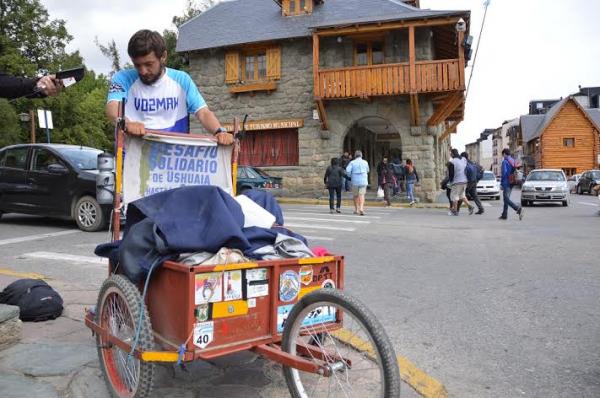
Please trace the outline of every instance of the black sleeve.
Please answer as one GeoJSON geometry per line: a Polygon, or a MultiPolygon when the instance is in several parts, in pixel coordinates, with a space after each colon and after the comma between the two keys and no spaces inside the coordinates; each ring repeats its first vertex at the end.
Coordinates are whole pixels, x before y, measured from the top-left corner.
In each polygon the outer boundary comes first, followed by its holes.
{"type": "Polygon", "coordinates": [[[448,181],[451,182],[453,181],[454,177],[454,167],[453,163],[449,162],[447,163],[448,173],[448,181]]]}
{"type": "Polygon", "coordinates": [[[419,176],[417,172],[416,168],[414,168],[415,178],[416,176],[416,181],[419,182],[419,176]]]}
{"type": "Polygon", "coordinates": [[[330,173],[331,169],[329,166],[326,170],[324,177],[324,182],[325,186],[327,184],[327,180],[330,173]]]}
{"type": "Polygon", "coordinates": [[[37,79],[30,79],[11,76],[0,72],[0,97],[10,99],[36,94],[35,90],[37,79]]]}

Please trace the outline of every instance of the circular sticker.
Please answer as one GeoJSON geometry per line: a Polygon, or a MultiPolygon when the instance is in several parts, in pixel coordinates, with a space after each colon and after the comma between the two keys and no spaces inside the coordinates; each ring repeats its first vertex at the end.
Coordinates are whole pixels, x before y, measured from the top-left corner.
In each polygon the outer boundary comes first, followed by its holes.
{"type": "Polygon", "coordinates": [[[321,285],[322,288],[326,288],[335,289],[335,282],[331,279],[326,279],[321,285]]]}
{"type": "Polygon", "coordinates": [[[280,283],[279,296],[280,300],[284,302],[288,302],[294,300],[298,295],[300,288],[300,279],[299,274],[293,271],[289,270],[284,272],[280,276],[280,283]]]}

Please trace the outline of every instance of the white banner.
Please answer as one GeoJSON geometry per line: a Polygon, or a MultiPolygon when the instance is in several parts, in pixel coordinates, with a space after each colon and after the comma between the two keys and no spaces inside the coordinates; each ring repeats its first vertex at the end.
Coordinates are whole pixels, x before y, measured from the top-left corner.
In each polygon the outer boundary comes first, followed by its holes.
{"type": "Polygon", "coordinates": [[[232,192],[231,158],[233,146],[217,146],[215,142],[191,135],[187,135],[180,137],[163,137],[156,135],[150,135],[143,138],[126,136],[123,178],[123,197],[124,203],[128,203],[155,193],[184,186],[197,185],[210,185],[219,186],[228,193],[232,192]]]}

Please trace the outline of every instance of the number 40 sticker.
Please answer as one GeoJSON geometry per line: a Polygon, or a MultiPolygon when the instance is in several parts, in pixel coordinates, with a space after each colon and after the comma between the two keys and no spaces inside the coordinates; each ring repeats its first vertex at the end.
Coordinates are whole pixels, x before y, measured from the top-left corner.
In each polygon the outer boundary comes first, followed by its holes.
{"type": "Polygon", "coordinates": [[[196,323],[194,327],[193,340],[195,345],[201,348],[205,348],[213,341],[214,333],[214,324],[211,320],[210,322],[196,323]]]}

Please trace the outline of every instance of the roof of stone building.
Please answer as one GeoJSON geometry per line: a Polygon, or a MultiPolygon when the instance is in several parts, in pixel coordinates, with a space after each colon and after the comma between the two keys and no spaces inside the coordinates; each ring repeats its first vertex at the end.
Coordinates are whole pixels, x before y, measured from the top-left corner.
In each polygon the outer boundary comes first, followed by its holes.
{"type": "Polygon", "coordinates": [[[576,101],[571,97],[566,97],[551,107],[546,114],[538,115],[525,115],[520,117],[521,128],[523,140],[526,143],[536,138],[540,137],[552,121],[557,113],[561,110],[568,101],[573,101],[580,110],[589,118],[596,129],[600,132],[600,110],[593,108],[584,108],[576,101]]]}
{"type": "Polygon", "coordinates": [[[267,41],[311,36],[313,29],[317,28],[374,22],[383,22],[453,16],[468,16],[470,11],[437,11],[412,7],[399,0],[327,0],[321,4],[315,4],[312,14],[284,17],[281,13],[281,8],[272,0],[236,0],[234,1],[223,1],[179,27],[177,51],[190,51],[267,41]]]}

